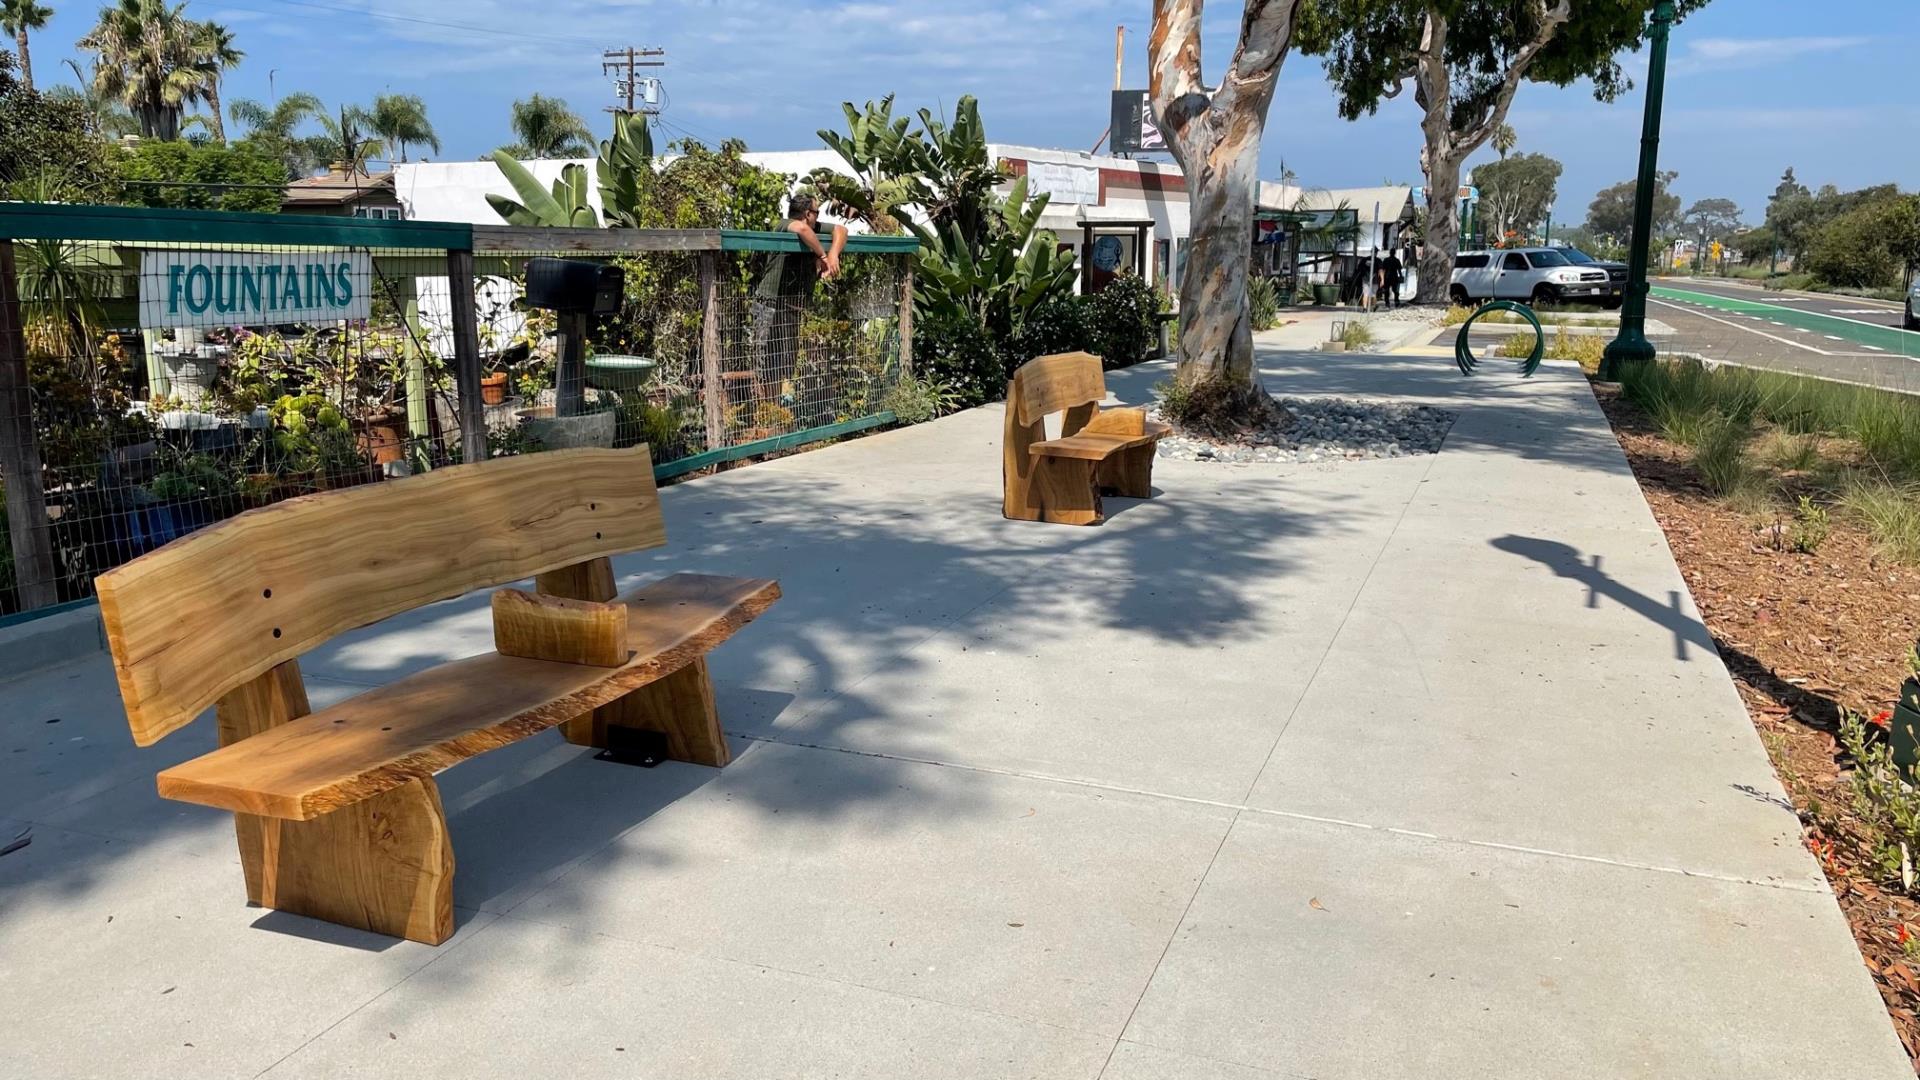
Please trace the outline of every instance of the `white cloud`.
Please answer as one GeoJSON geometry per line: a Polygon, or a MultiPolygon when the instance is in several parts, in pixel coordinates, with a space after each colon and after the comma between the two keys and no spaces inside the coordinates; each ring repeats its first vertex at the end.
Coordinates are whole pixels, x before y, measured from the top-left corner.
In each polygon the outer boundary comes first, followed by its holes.
{"type": "Polygon", "coordinates": [[[1809,55],[1849,50],[1869,43],[1869,38],[1857,36],[1797,37],[1737,39],[1733,38],[1704,38],[1690,41],[1684,54],[1673,62],[1673,72],[1678,74],[1745,69],[1767,66],[1809,55]]]}

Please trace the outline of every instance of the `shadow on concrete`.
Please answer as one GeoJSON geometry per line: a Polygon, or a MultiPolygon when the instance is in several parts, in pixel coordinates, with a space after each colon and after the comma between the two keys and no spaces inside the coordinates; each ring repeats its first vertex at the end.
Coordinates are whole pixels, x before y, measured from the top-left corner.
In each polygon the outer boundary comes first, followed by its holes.
{"type": "MultiPolygon", "coordinates": [[[[1348,538],[1385,536],[1381,506],[1280,468],[1199,470],[1161,476],[1151,501],[1113,500],[1109,523],[1093,529],[1007,521],[999,515],[998,411],[990,409],[679,485],[662,493],[671,546],[615,560],[622,588],[680,570],[780,578],[786,598],[710,657],[737,762],[753,762],[757,736],[809,717],[808,740],[830,746],[841,723],[901,724],[951,708],[930,676],[921,700],[900,700],[897,688],[924,667],[914,648],[939,633],[963,634],[978,647],[1010,650],[1087,625],[1121,629],[1173,647],[1237,642],[1309,616],[1289,595],[1323,567],[1301,563],[1348,538]],[[879,669],[894,673],[892,698],[862,691],[863,679],[879,669]]],[[[438,776],[455,846],[457,906],[498,912],[557,884],[568,902],[589,906],[597,883],[579,864],[664,809],[723,774],[677,763],[649,771],[591,761],[591,752],[544,734],[468,761],[438,776]]],[[[13,896],[125,887],[117,866],[145,850],[187,839],[209,856],[191,871],[228,878],[235,905],[245,897],[226,813],[161,801],[151,792],[154,772],[211,748],[208,722],[148,750],[132,749],[105,664],[88,661],[87,678],[105,685],[61,734],[82,734],[103,751],[55,758],[34,744],[0,756],[0,793],[17,777],[98,789],[59,808],[63,827],[103,841],[76,844],[60,859],[0,860],[0,920],[13,896]]],[[[832,821],[878,803],[889,808],[885,828],[904,831],[978,812],[966,785],[927,786],[921,765],[869,756],[855,780],[828,787],[801,782],[806,755],[779,755],[728,796],[760,813],[832,821]]],[[[486,593],[474,593],[347,634],[302,658],[308,674],[368,687],[491,647],[486,593]]],[[[1278,393],[1330,393],[1423,398],[1461,377],[1435,361],[1431,371],[1410,363],[1364,379],[1333,366],[1289,387],[1284,363],[1269,378],[1278,393]]],[[[1513,536],[1509,550],[1539,560],[1675,630],[1676,644],[1712,645],[1680,611],[1625,590],[1561,543],[1513,536]]],[[[1108,376],[1117,397],[1142,402],[1172,365],[1149,364],[1108,376]]],[[[1620,464],[1564,438],[1556,444],[1502,449],[1607,469],[1620,464]]],[[[621,851],[672,873],[674,854],[628,842],[621,851]]],[[[0,815],[44,820],[31,806],[0,797],[0,815]]],[[[1556,405],[1515,398],[1501,406],[1532,411],[1556,405]]]]}
{"type": "Polygon", "coordinates": [[[1587,606],[1596,607],[1600,598],[1610,599],[1669,630],[1673,634],[1675,658],[1683,661],[1689,659],[1688,644],[1701,649],[1711,655],[1715,653],[1715,643],[1702,624],[1686,612],[1679,593],[1670,591],[1664,602],[1645,595],[1619,582],[1604,572],[1601,556],[1583,557],[1579,550],[1562,542],[1508,534],[1488,542],[1497,549],[1531,559],[1553,571],[1556,575],[1585,585],[1589,590],[1587,606]]]}

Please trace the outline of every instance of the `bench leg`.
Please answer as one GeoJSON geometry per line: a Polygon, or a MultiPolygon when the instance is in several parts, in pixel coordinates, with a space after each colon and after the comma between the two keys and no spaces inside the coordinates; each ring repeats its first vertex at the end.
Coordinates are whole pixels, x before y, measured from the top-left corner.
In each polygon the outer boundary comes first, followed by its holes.
{"type": "Polygon", "coordinates": [[[660,732],[667,736],[669,759],[722,768],[731,761],[731,754],[721,729],[706,661],[700,657],[658,680],[594,710],[593,714],[566,721],[561,730],[570,743],[605,748],[607,727],[623,727],[660,732]]]}
{"type": "MultiPolygon", "coordinates": [[[[249,902],[370,931],[438,945],[453,933],[452,899],[453,855],[437,787],[430,778],[417,780],[312,821],[292,821],[236,812],[236,831],[249,902]]],[[[307,714],[310,709],[297,661],[288,661],[229,693],[215,707],[220,740],[224,746],[307,714]]]]}
{"type": "Polygon", "coordinates": [[[1095,483],[1096,463],[1088,460],[1049,457],[1035,460],[1027,504],[1038,511],[1037,520],[1053,523],[1083,525],[1101,524],[1104,520],[1101,498],[1095,483]]]}
{"type": "Polygon", "coordinates": [[[1109,491],[1117,496],[1131,498],[1149,498],[1151,491],[1151,476],[1156,447],[1151,444],[1123,450],[1101,462],[1097,471],[1096,484],[1104,491],[1109,491]]]}
{"type": "Polygon", "coordinates": [[[447,941],[454,929],[452,894],[454,858],[437,786],[430,778],[422,778],[307,822],[236,814],[250,901],[260,906],[432,945],[447,941]]]}

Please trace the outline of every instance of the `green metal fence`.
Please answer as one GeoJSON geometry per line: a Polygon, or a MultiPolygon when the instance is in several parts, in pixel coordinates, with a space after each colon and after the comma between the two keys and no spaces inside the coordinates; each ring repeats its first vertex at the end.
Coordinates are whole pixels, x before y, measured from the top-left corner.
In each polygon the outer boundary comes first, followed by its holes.
{"type": "Polygon", "coordinates": [[[912,365],[911,238],[850,237],[839,275],[798,292],[765,287],[780,257],[805,251],[793,234],[705,230],[548,229],[330,217],[0,203],[0,470],[7,541],[0,545],[0,616],[90,596],[93,576],[188,531],[274,500],[483,458],[566,445],[649,445],[660,478],[887,424],[884,397],[912,365]],[[526,260],[545,254],[617,265],[624,281],[619,310],[585,325],[584,405],[557,409],[556,386],[565,355],[554,316],[523,304],[526,260]]]}

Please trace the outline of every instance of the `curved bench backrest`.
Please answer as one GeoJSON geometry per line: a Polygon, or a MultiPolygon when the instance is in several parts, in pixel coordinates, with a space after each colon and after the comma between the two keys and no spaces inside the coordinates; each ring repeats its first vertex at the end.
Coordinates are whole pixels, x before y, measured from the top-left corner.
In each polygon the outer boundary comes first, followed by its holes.
{"type": "Polygon", "coordinates": [[[1047,416],[1079,405],[1096,404],[1106,397],[1100,357],[1086,352],[1042,355],[1021,366],[1012,376],[1007,407],[1021,427],[1028,426],[1047,416]]]}
{"type": "Polygon", "coordinates": [[[134,741],[145,747],[184,725],[231,690],[345,631],[432,603],[604,556],[658,546],[666,540],[647,446],[623,450],[559,450],[439,469],[423,475],[298,498],[245,513],[175,541],[97,578],[102,617],[134,741]]]}

